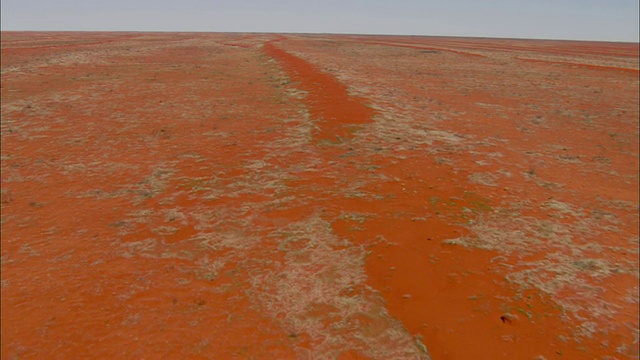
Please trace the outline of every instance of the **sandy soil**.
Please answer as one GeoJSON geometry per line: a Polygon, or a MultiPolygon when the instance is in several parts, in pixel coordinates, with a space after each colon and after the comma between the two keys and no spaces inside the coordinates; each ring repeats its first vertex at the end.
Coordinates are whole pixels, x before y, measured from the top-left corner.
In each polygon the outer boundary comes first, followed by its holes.
{"type": "Polygon", "coordinates": [[[638,359],[638,82],[638,44],[383,36],[271,35],[248,34],[44,33],[2,32],[2,283],[2,358],[385,359],[638,359]]]}

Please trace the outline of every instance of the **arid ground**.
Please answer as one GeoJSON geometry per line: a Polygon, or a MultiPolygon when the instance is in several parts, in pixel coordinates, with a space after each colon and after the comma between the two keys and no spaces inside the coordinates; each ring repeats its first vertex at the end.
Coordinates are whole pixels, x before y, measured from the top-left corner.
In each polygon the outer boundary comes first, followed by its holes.
{"type": "Polygon", "coordinates": [[[2,33],[2,284],[2,359],[428,359],[638,359],[638,350],[638,104],[638,43],[614,43],[382,36],[167,33],[2,33]]]}

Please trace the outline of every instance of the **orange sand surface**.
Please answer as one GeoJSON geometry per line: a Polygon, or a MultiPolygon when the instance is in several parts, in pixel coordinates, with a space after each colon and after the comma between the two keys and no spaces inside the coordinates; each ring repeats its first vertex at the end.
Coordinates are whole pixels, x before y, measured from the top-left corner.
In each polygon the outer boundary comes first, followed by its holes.
{"type": "Polygon", "coordinates": [[[638,44],[558,41],[384,36],[169,33],[67,33],[3,32],[1,79],[2,359],[546,359],[638,359],[638,153],[638,44]]]}

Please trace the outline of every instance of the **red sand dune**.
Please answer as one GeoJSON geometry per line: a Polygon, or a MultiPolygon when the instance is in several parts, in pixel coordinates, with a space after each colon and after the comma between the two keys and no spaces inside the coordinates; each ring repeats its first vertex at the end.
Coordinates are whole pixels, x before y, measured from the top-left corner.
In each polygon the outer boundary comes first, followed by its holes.
{"type": "Polygon", "coordinates": [[[152,33],[2,33],[2,358],[385,359],[597,359],[638,357],[638,44],[385,36],[152,33]]]}

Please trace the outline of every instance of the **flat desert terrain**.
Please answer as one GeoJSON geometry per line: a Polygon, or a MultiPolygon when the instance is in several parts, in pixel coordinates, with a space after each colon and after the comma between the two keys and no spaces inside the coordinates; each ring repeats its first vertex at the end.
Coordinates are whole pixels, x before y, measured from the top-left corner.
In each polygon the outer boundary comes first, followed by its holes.
{"type": "Polygon", "coordinates": [[[638,288],[639,44],[619,43],[430,37],[276,34],[3,32],[1,73],[2,359],[638,359],[638,288]]]}

